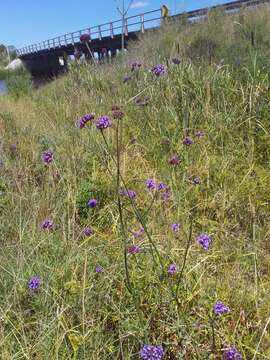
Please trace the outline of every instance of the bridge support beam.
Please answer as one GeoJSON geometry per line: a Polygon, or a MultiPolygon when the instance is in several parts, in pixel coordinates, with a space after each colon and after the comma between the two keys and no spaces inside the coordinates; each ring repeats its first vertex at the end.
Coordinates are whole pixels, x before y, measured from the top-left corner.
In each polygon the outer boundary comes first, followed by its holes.
{"type": "Polygon", "coordinates": [[[42,54],[38,57],[33,57],[29,56],[22,58],[24,65],[34,78],[36,76],[40,77],[43,76],[49,77],[52,76],[56,76],[67,71],[67,56],[64,52],[60,57],[59,54],[50,53],[48,54],[42,54]]]}

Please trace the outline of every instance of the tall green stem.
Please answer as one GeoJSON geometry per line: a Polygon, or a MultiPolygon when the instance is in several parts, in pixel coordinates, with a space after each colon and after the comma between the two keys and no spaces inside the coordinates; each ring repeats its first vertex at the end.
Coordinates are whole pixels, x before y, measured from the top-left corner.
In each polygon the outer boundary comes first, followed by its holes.
{"type": "MultiPolygon", "coordinates": [[[[117,187],[116,185],[117,196],[118,212],[119,212],[121,231],[121,236],[123,241],[124,255],[124,261],[126,277],[126,286],[130,293],[132,293],[132,288],[130,280],[128,265],[127,254],[127,237],[126,228],[124,222],[122,207],[122,205],[120,195],[120,167],[121,161],[120,163],[121,157],[121,146],[119,142],[121,141],[121,135],[122,133],[120,128],[120,141],[119,138],[119,121],[117,122],[116,133],[116,152],[117,156],[116,156],[117,178],[117,187]]],[[[105,140],[106,140],[103,133],[102,134],[103,136],[105,140]]],[[[121,129],[122,124],[121,122],[120,127],[121,129]]]]}

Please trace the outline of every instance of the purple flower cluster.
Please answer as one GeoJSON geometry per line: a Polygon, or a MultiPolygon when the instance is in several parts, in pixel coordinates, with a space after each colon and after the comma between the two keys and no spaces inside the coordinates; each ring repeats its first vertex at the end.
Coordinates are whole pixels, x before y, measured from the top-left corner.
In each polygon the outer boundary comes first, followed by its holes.
{"type": "Polygon", "coordinates": [[[52,220],[46,219],[42,222],[41,227],[41,228],[45,230],[52,231],[54,230],[55,226],[52,220]]]}
{"type": "Polygon", "coordinates": [[[140,238],[144,233],[144,229],[142,226],[139,230],[135,231],[131,231],[132,235],[133,233],[134,238],[140,238]]]}
{"type": "Polygon", "coordinates": [[[86,42],[90,41],[90,35],[86,33],[85,34],[81,34],[80,39],[81,42],[86,42]]]}
{"type": "Polygon", "coordinates": [[[135,199],[137,195],[137,194],[134,190],[130,190],[131,189],[124,191],[125,190],[121,191],[120,190],[120,195],[126,197],[130,199],[135,199]]]}
{"type": "Polygon", "coordinates": [[[130,190],[124,190],[120,191],[120,195],[121,195],[130,199],[135,199],[135,198],[137,195],[136,191],[132,190],[128,189],[130,190]]]}
{"type": "Polygon", "coordinates": [[[177,223],[175,223],[171,225],[171,228],[173,232],[178,232],[180,229],[181,225],[177,223]]]}
{"type": "Polygon", "coordinates": [[[172,59],[172,63],[176,65],[182,64],[181,63],[181,59],[177,57],[176,57],[172,59]]]}
{"type": "Polygon", "coordinates": [[[147,179],[145,183],[148,190],[152,192],[153,191],[157,190],[161,191],[169,189],[168,188],[167,184],[166,184],[162,182],[158,183],[152,178],[148,178],[150,179],[147,179]]]}
{"type": "Polygon", "coordinates": [[[242,356],[240,354],[236,348],[235,347],[231,347],[227,349],[223,354],[222,360],[243,360],[242,356]]]}
{"type": "Polygon", "coordinates": [[[192,184],[195,185],[200,185],[201,184],[201,180],[200,177],[196,176],[193,176],[191,180],[192,184]]]}
{"type": "Polygon", "coordinates": [[[101,116],[97,119],[96,124],[96,128],[100,130],[103,130],[112,126],[112,121],[109,116],[104,115],[102,116],[101,116]]]}
{"type": "Polygon", "coordinates": [[[123,79],[123,83],[124,83],[128,82],[131,78],[130,76],[126,74],[127,75],[124,75],[123,79]]]}
{"type": "Polygon", "coordinates": [[[131,71],[139,70],[142,64],[137,62],[135,62],[131,64],[131,71]]]}
{"type": "Polygon", "coordinates": [[[119,109],[115,109],[114,111],[113,109],[113,114],[112,114],[114,119],[119,120],[123,118],[125,114],[119,109]]]}
{"type": "Polygon", "coordinates": [[[30,278],[28,282],[28,288],[32,290],[36,290],[40,287],[41,283],[41,279],[39,277],[35,276],[34,276],[30,278]]]}
{"type": "Polygon", "coordinates": [[[101,266],[96,266],[95,271],[96,273],[100,273],[104,271],[103,270],[101,266]]]}
{"type": "Polygon", "coordinates": [[[221,315],[225,313],[228,313],[230,310],[230,308],[226,305],[220,302],[218,302],[214,305],[213,310],[216,315],[221,315]]]}
{"type": "Polygon", "coordinates": [[[92,235],[93,234],[93,230],[89,227],[85,227],[87,228],[84,228],[83,232],[86,237],[88,237],[92,235]]]}
{"type": "Polygon", "coordinates": [[[95,114],[93,113],[88,113],[90,114],[86,114],[79,119],[77,123],[79,128],[81,129],[84,128],[87,123],[95,118],[95,114]]]}
{"type": "Polygon", "coordinates": [[[181,162],[179,158],[175,155],[169,160],[169,164],[174,166],[178,166],[180,163],[181,162]]]}
{"type": "Polygon", "coordinates": [[[162,360],[165,354],[165,353],[162,346],[161,345],[157,346],[153,345],[144,345],[141,351],[140,352],[140,358],[143,360],[162,360]]]}
{"type": "Polygon", "coordinates": [[[130,254],[136,254],[141,252],[141,248],[137,245],[131,245],[127,248],[127,252],[130,254]]]}
{"type": "Polygon", "coordinates": [[[165,65],[163,64],[158,64],[154,66],[153,66],[151,71],[152,71],[153,74],[157,76],[163,75],[167,72],[165,71],[167,70],[165,65]]]}
{"type": "Polygon", "coordinates": [[[150,178],[146,180],[146,187],[147,187],[149,191],[155,191],[157,189],[157,185],[154,179],[150,178]]]}
{"type": "Polygon", "coordinates": [[[95,208],[97,205],[97,200],[93,198],[91,199],[89,199],[87,203],[87,206],[90,208],[95,208]]]}
{"type": "Polygon", "coordinates": [[[178,271],[178,268],[176,264],[170,264],[168,268],[168,273],[173,275],[174,274],[178,271]]]}
{"type": "Polygon", "coordinates": [[[42,155],[42,159],[44,163],[49,164],[53,161],[54,157],[54,155],[52,151],[53,150],[47,150],[45,151],[44,151],[42,155]]]}
{"type": "Polygon", "coordinates": [[[167,190],[168,188],[167,184],[166,184],[162,182],[161,181],[158,185],[158,190],[162,190],[160,191],[164,190],[167,190]]]}
{"type": "Polygon", "coordinates": [[[212,240],[210,235],[203,233],[201,233],[201,234],[197,236],[197,240],[200,245],[201,245],[204,250],[208,250],[210,246],[212,240]]]}
{"type": "Polygon", "coordinates": [[[191,137],[187,136],[186,136],[183,141],[183,143],[184,145],[189,146],[193,144],[193,141],[191,137]]]}
{"type": "Polygon", "coordinates": [[[200,131],[196,131],[195,134],[195,135],[197,138],[201,138],[204,137],[205,133],[204,135],[204,132],[200,131]]]}
{"type": "Polygon", "coordinates": [[[170,192],[168,187],[165,183],[161,182],[159,184],[152,178],[150,178],[146,180],[146,186],[149,191],[153,192],[157,190],[162,191],[162,192],[161,196],[164,202],[167,202],[171,197],[171,192],[170,192]]]}
{"type": "Polygon", "coordinates": [[[163,191],[162,198],[164,202],[166,202],[170,200],[171,198],[171,192],[169,191],[165,191],[164,193],[163,191]]]}

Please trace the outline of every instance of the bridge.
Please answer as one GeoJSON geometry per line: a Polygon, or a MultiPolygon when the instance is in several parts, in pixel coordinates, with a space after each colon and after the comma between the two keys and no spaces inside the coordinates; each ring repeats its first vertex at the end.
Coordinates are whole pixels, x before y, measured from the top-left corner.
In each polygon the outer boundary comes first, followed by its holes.
{"type": "Polygon", "coordinates": [[[114,57],[123,46],[127,49],[128,42],[132,40],[137,40],[140,34],[159,27],[165,17],[169,24],[184,19],[194,22],[207,15],[210,10],[217,9],[221,9],[226,12],[233,12],[237,11],[243,7],[253,7],[270,1],[270,0],[239,0],[215,6],[182,13],[169,17],[165,5],[159,9],[128,17],[96,26],[65,34],[51,39],[27,46],[17,50],[17,55],[23,62],[33,76],[55,76],[66,71],[68,57],[72,55],[77,57],[83,54],[87,58],[91,58],[99,60],[110,57],[114,57]]]}

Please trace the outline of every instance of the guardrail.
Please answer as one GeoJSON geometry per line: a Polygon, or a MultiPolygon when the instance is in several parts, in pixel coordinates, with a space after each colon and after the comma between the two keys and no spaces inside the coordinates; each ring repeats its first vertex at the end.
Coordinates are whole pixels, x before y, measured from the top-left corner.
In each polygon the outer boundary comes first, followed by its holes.
{"type": "MultiPolygon", "coordinates": [[[[122,19],[106,23],[92,27],[69,33],[16,50],[18,56],[34,53],[45,50],[55,49],[80,43],[80,37],[83,33],[89,35],[90,42],[94,40],[101,40],[105,37],[111,37],[112,39],[117,35],[121,34],[123,29],[126,37],[131,32],[139,32],[143,33],[148,28],[154,28],[160,25],[154,22],[163,19],[162,13],[162,9],[163,8],[128,17],[125,18],[123,23],[122,19]]],[[[177,20],[182,18],[186,18],[192,21],[204,16],[210,11],[216,9],[222,9],[227,12],[237,11],[244,7],[254,7],[258,5],[270,2],[270,0],[239,0],[205,8],[204,8],[170,16],[172,20],[177,20]]]]}
{"type": "MultiPolygon", "coordinates": [[[[121,34],[123,26],[122,19],[106,23],[96,26],[84,29],[69,33],[44,41],[22,48],[17,50],[17,55],[20,56],[26,54],[37,52],[43,50],[47,50],[59,48],[63,46],[74,45],[80,42],[80,36],[83,34],[88,34],[90,38],[90,41],[95,40],[101,40],[105,37],[109,37],[114,38],[114,36],[121,34]]],[[[148,23],[153,22],[160,20],[162,16],[161,9],[159,9],[136,15],[124,18],[124,32],[126,37],[129,32],[137,31],[143,33],[148,23]]]]}

